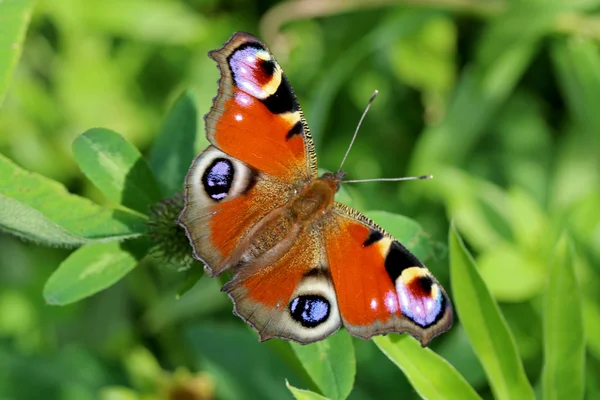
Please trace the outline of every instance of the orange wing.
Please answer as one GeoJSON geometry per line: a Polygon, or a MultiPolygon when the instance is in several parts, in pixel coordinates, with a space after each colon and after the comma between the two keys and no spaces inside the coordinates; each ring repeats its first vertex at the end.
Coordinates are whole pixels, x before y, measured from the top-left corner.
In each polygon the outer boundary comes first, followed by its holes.
{"type": "Polygon", "coordinates": [[[261,341],[276,337],[287,339],[306,344],[323,339],[339,329],[341,321],[333,285],[327,269],[320,235],[318,230],[300,229],[291,246],[280,253],[276,250],[253,262],[239,266],[233,279],[224,286],[222,290],[228,293],[235,305],[235,313],[249,323],[257,330],[261,341]]]}
{"type": "Polygon", "coordinates": [[[205,263],[211,274],[215,275],[239,262],[249,247],[256,225],[267,215],[283,205],[293,193],[293,187],[260,173],[248,165],[226,154],[210,145],[206,150],[196,157],[186,177],[186,197],[185,206],[179,217],[178,222],[185,230],[194,250],[194,256],[205,263]]]}
{"type": "Polygon", "coordinates": [[[423,344],[427,345],[432,338],[448,330],[452,323],[452,309],[449,299],[442,287],[424,265],[402,245],[361,213],[342,204],[334,203],[333,216],[325,227],[324,239],[328,262],[337,297],[338,305],[344,325],[351,334],[366,339],[378,334],[409,332],[423,344]]]}
{"type": "Polygon", "coordinates": [[[206,117],[207,137],[213,145],[229,155],[246,163],[261,172],[288,182],[304,181],[317,176],[316,158],[312,139],[301,109],[286,77],[265,44],[253,36],[245,33],[235,33],[222,48],[208,53],[217,62],[221,73],[218,95],[210,112],[206,117]]]}

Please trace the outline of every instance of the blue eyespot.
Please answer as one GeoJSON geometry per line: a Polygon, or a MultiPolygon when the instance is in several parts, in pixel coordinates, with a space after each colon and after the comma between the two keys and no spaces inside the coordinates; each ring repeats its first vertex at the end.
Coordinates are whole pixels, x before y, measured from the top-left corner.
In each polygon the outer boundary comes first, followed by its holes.
{"type": "Polygon", "coordinates": [[[303,327],[312,328],[318,326],[328,319],[330,311],[330,305],[327,299],[322,296],[316,295],[304,295],[295,298],[289,305],[290,313],[293,319],[299,322],[303,327]]]}
{"type": "Polygon", "coordinates": [[[220,201],[226,197],[231,187],[234,176],[234,169],[233,164],[229,160],[222,158],[216,158],[206,170],[202,178],[203,186],[206,192],[213,200],[220,201]]]}

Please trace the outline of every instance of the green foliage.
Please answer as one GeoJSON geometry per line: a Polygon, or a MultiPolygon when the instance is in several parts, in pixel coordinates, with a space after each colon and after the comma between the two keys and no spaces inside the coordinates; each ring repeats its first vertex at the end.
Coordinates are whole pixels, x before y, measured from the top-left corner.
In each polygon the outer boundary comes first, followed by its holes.
{"type": "Polygon", "coordinates": [[[49,278],[44,288],[44,298],[48,304],[59,305],[65,305],[80,300],[114,284],[134,268],[145,254],[143,246],[135,242],[127,242],[121,243],[112,242],[100,244],[88,244],[81,247],[70,255],[49,278]]]}
{"type": "Polygon", "coordinates": [[[4,157],[0,156],[0,174],[3,178],[0,184],[1,219],[0,224],[4,229],[26,239],[45,244],[71,246],[96,241],[121,240],[138,236],[145,231],[143,218],[126,210],[100,207],[86,199],[69,193],[62,185],[37,174],[25,171],[4,157]]]}
{"type": "Polygon", "coordinates": [[[8,0],[0,3],[0,24],[2,28],[0,39],[0,106],[4,99],[5,92],[8,86],[12,72],[17,63],[22,50],[22,44],[31,15],[34,1],[32,0],[8,0]]]}
{"type": "Polygon", "coordinates": [[[546,292],[545,301],[544,330],[544,365],[542,377],[542,391],[545,399],[559,399],[567,397],[582,398],[584,394],[585,339],[582,316],[580,290],[574,273],[574,257],[572,243],[564,236],[559,243],[549,273],[548,287],[546,292]]]}
{"type": "Polygon", "coordinates": [[[534,394],[532,388],[528,381],[513,338],[503,317],[498,306],[478,273],[475,263],[465,247],[455,227],[451,226],[449,241],[452,288],[457,313],[478,357],[488,377],[491,386],[496,398],[501,399],[534,399],[534,394]]]}
{"type": "Polygon", "coordinates": [[[147,213],[149,206],[159,201],[161,197],[157,182],[145,161],[135,147],[125,141],[123,137],[111,131],[103,129],[92,129],[79,136],[73,144],[73,151],[75,159],[83,172],[102,192],[109,200],[141,213],[147,213]]]}
{"type": "Polygon", "coordinates": [[[351,337],[347,331],[339,331],[325,340],[309,345],[291,344],[293,350],[307,372],[323,393],[331,400],[347,398],[353,388],[356,371],[356,362],[351,337]]]}
{"type": "Polygon", "coordinates": [[[375,343],[387,357],[401,369],[408,379],[413,387],[422,398],[431,399],[480,399],[475,391],[456,370],[445,360],[429,349],[422,347],[415,339],[408,337],[400,337],[396,335],[384,337],[377,337],[373,339],[375,343]]]}
{"type": "Polygon", "coordinates": [[[0,398],[112,399],[213,398],[316,399],[395,399],[532,398],[535,394],[544,399],[600,397],[600,305],[600,113],[600,0],[444,1],[364,7],[357,1],[327,4],[295,1],[253,3],[187,0],[107,2],[100,0],[0,0],[0,372],[0,398]],[[193,158],[207,146],[203,118],[217,92],[218,68],[206,55],[239,29],[261,35],[281,62],[305,110],[323,169],[336,170],[367,99],[375,88],[381,91],[344,166],[350,179],[431,174],[436,178],[425,182],[345,184],[335,198],[363,211],[422,259],[446,288],[456,310],[453,328],[423,349],[411,336],[389,335],[362,342],[342,330],[320,343],[304,346],[276,339],[259,344],[255,332],[231,313],[232,306],[219,281],[205,275],[199,263],[189,264],[189,247],[174,224],[184,179],[193,158]]]}

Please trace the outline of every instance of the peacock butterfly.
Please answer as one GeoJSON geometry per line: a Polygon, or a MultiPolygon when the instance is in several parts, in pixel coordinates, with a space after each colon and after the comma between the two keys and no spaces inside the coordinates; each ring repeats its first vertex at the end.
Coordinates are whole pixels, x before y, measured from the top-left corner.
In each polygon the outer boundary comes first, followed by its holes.
{"type": "Polygon", "coordinates": [[[432,338],[449,329],[453,316],[451,304],[445,291],[428,269],[399,242],[360,212],[334,200],[344,173],[326,173],[318,178],[316,156],[309,128],[288,80],[264,43],[248,33],[235,33],[222,48],[208,53],[218,64],[221,75],[218,94],[209,113],[205,116],[207,138],[212,144],[196,157],[186,177],[185,206],[178,219],[193,247],[194,257],[203,262],[212,276],[231,270],[234,277],[221,288],[234,302],[234,313],[250,324],[258,333],[261,340],[278,337],[305,344],[324,339],[343,325],[352,335],[366,339],[379,334],[408,332],[426,346],[432,338]]]}

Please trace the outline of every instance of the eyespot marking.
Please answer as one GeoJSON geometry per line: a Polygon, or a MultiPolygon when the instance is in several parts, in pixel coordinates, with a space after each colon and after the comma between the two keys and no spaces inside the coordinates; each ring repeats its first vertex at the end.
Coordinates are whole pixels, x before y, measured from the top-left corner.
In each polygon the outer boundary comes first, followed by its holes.
{"type": "Polygon", "coordinates": [[[260,61],[260,65],[265,75],[269,76],[273,76],[276,70],[276,66],[275,62],[271,59],[267,60],[262,60],[260,61]]]}
{"type": "Polygon", "coordinates": [[[266,49],[258,43],[251,42],[241,46],[231,53],[227,60],[233,79],[235,86],[258,99],[265,99],[274,93],[276,87],[279,86],[280,73],[275,62],[271,57],[266,49]]]}
{"type": "Polygon", "coordinates": [[[274,114],[280,114],[289,112],[292,113],[298,110],[298,105],[294,98],[292,89],[286,77],[282,75],[281,77],[281,81],[275,92],[266,98],[261,98],[262,103],[274,114]]]}
{"type": "Polygon", "coordinates": [[[390,246],[388,253],[385,259],[385,268],[392,282],[395,282],[405,269],[412,267],[422,267],[423,265],[420,261],[397,241],[393,241],[390,246]]]}
{"type": "Polygon", "coordinates": [[[396,288],[402,314],[420,326],[426,328],[434,324],[442,318],[445,312],[446,304],[445,296],[439,286],[425,269],[418,267],[413,267],[405,270],[396,282],[396,288]]]}
{"type": "Polygon", "coordinates": [[[234,177],[235,171],[234,167],[230,160],[223,158],[216,158],[205,171],[202,177],[202,183],[205,191],[214,201],[222,201],[226,196],[231,188],[234,177]]]}
{"type": "Polygon", "coordinates": [[[325,322],[329,318],[330,310],[330,303],[325,297],[318,295],[301,295],[292,300],[289,305],[290,314],[292,318],[306,328],[313,328],[325,322]]]}
{"type": "Polygon", "coordinates": [[[363,246],[365,247],[369,246],[377,242],[383,238],[383,234],[379,231],[371,229],[368,238],[364,241],[363,246]]]}

